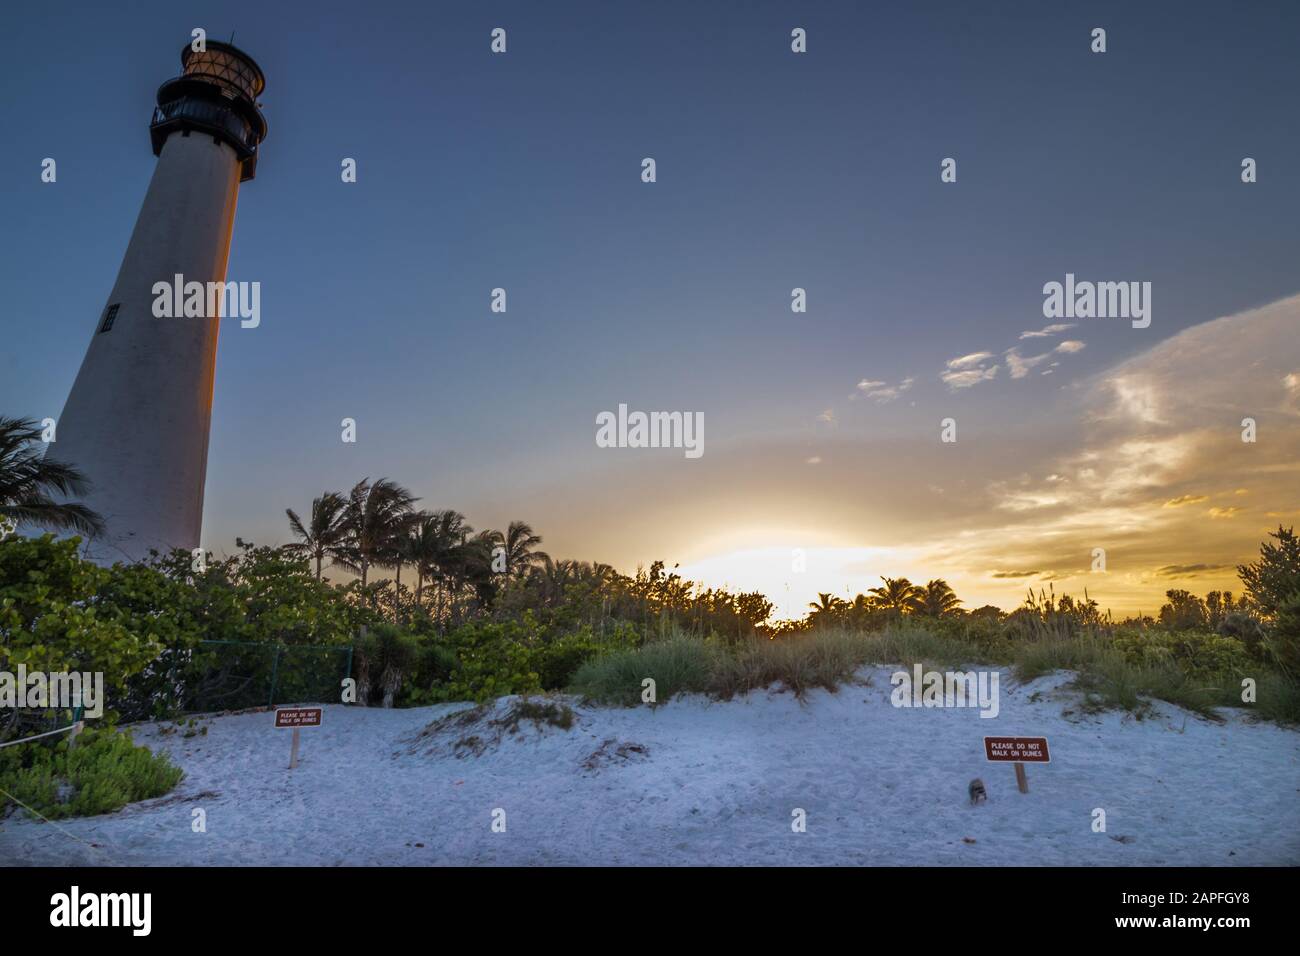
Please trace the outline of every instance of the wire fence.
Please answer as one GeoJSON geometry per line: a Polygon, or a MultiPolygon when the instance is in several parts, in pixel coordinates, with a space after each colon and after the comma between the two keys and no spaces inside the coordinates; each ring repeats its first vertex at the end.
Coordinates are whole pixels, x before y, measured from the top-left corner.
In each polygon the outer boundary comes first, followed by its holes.
{"type": "Polygon", "coordinates": [[[38,739],[49,738],[81,728],[84,708],[78,706],[74,708],[39,708],[17,707],[12,713],[0,718],[0,749],[38,739]]]}
{"type": "Polygon", "coordinates": [[[351,645],[330,646],[203,640],[191,649],[167,651],[129,684],[126,695],[112,704],[123,720],[155,719],[179,714],[231,710],[288,703],[328,703],[341,701],[343,680],[351,675],[353,649],[351,645]]]}
{"type": "MultiPolygon", "coordinates": [[[[322,646],[211,640],[202,640],[192,648],[167,650],[128,682],[124,691],[109,692],[107,704],[121,722],[171,718],[186,714],[243,709],[289,703],[341,703],[344,679],[352,675],[353,649],[351,645],[322,646]]],[[[0,713],[0,743],[32,738],[51,738],[83,719],[82,709],[22,708],[0,713]]]]}

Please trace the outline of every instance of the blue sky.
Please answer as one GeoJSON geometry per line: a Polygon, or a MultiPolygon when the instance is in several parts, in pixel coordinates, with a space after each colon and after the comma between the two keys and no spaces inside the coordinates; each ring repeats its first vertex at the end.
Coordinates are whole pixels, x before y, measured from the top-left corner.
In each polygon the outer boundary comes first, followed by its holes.
{"type": "MultiPolygon", "coordinates": [[[[263,103],[270,126],[255,180],[242,186],[228,278],[262,282],[262,326],[221,330],[203,543],[228,550],[235,538],[285,539],[283,508],[306,509],[314,493],[385,474],[406,483],[432,507],[459,507],[478,527],[528,518],[557,553],[631,565],[656,558],[722,561],[733,546],[908,547],[903,530],[870,520],[857,499],[928,480],[999,482],[994,464],[1066,451],[1087,429],[1071,391],[1184,330],[1297,293],[1296,89],[1300,89],[1300,9],[1290,4],[1089,3],[195,4],[33,4],[12,15],[1,38],[0,118],[12,141],[0,157],[6,225],[0,282],[7,308],[0,411],[57,417],[111,285],[154,165],[147,128],[156,86],[179,71],[178,52],[196,25],[247,50],[268,74],[263,103]],[[954,393],[938,377],[952,358],[1025,346],[1020,333],[1043,326],[1041,286],[1070,272],[1083,278],[1152,281],[1155,319],[1148,330],[1100,320],[1067,335],[1085,343],[1049,375],[1006,376],[954,393]],[[704,412],[705,459],[595,448],[594,415],[619,405],[704,412]],[[929,463],[938,418],[960,410],[971,461],[929,463]],[[859,381],[914,382],[896,402],[851,398],[859,381]],[[510,297],[506,315],[489,312],[489,290],[501,285],[510,297]],[[1259,160],[1260,182],[1240,183],[1241,157],[1259,160]],[[508,54],[489,53],[489,30],[508,30],[508,54]],[[341,158],[358,159],[359,183],[340,183],[341,158]],[[358,420],[358,444],[338,441],[342,417],[358,420]],[[38,181],[44,156],[58,159],[58,184],[38,181]],[[1108,29],[1108,53],[1089,52],[1092,27],[1108,29]],[[807,29],[809,53],[790,53],[789,31],[807,29]],[[942,158],[957,158],[958,183],[939,183],[942,158]],[[790,312],[792,287],[808,289],[809,312],[790,312]],[[658,183],[639,181],[644,156],[657,159],[658,183]]],[[[971,522],[932,503],[917,505],[955,534],[971,522]]]]}

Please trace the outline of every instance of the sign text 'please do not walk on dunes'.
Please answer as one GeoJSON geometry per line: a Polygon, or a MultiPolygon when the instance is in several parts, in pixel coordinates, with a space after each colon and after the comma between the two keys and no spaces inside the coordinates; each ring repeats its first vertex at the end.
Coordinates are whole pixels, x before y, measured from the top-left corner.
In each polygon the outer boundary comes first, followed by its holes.
{"type": "Polygon", "coordinates": [[[1043,737],[984,737],[987,760],[993,761],[1026,762],[1051,762],[1047,739],[1043,737]]]}
{"type": "Polygon", "coordinates": [[[282,708],[275,711],[275,728],[314,727],[321,726],[322,708],[282,708]]]}
{"type": "Polygon", "coordinates": [[[275,729],[293,729],[289,769],[297,768],[300,737],[300,729],[307,727],[320,727],[322,718],[322,708],[298,707],[300,708],[280,708],[275,711],[275,729]]]}
{"type": "Polygon", "coordinates": [[[1018,790],[1021,794],[1028,793],[1028,784],[1024,763],[1050,763],[1050,755],[1047,738],[1043,737],[984,737],[987,760],[995,762],[1011,762],[1014,766],[1018,790]]]}

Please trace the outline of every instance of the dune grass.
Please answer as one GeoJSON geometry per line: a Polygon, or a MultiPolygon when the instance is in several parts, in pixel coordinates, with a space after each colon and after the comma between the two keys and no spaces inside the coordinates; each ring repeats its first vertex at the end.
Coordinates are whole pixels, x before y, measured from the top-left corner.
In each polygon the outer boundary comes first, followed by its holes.
{"type": "Polygon", "coordinates": [[[1152,700],[1166,701],[1215,720],[1218,707],[1241,707],[1242,677],[1251,675],[1258,683],[1256,703],[1248,705],[1258,717],[1285,723],[1300,723],[1300,686],[1283,675],[1262,669],[1252,675],[1232,671],[1191,672],[1172,659],[1134,662],[1102,634],[1053,635],[990,649],[906,621],[876,632],[826,629],[794,637],[726,643],[675,633],[633,649],[620,650],[587,661],[579,668],[569,689],[593,702],[629,706],[647,702],[664,704],[680,693],[702,693],[724,700],[766,687],[787,690],[802,698],[817,687],[832,692],[856,679],[857,672],[866,665],[922,666],[926,669],[967,669],[978,666],[1009,667],[1022,682],[1059,671],[1075,671],[1085,713],[1120,708],[1140,718],[1150,714],[1152,700]],[[654,701],[646,698],[646,679],[654,680],[654,701]]]}
{"type": "Polygon", "coordinates": [[[781,687],[801,697],[816,687],[832,691],[854,679],[855,672],[865,665],[920,661],[928,666],[955,666],[979,656],[969,645],[919,628],[901,626],[874,633],[831,629],[777,641],[756,639],[729,645],[680,634],[589,660],[576,672],[570,690],[596,702],[629,705],[642,703],[645,679],[654,680],[656,703],[664,703],[679,693],[704,693],[725,699],[762,688],[781,687]]]}
{"type": "Polygon", "coordinates": [[[711,676],[723,652],[720,647],[704,640],[683,635],[672,635],[660,640],[654,640],[636,649],[615,651],[583,662],[575,674],[569,689],[595,702],[630,706],[641,703],[647,689],[643,683],[647,679],[654,680],[654,703],[666,702],[679,693],[708,692],[711,676]]]}
{"type": "Polygon", "coordinates": [[[1258,697],[1255,706],[1261,718],[1275,721],[1279,723],[1300,724],[1300,683],[1275,673],[1265,673],[1258,678],[1258,697]]]}
{"type": "Polygon", "coordinates": [[[1261,667],[1190,671],[1174,659],[1135,663],[1101,636],[1082,635],[1031,642],[1015,646],[1011,654],[1018,678],[1026,680],[1061,670],[1073,670],[1079,675],[1074,685],[1084,694],[1084,708],[1090,710],[1122,709],[1144,717],[1150,710],[1150,699],[1172,703],[1211,719],[1218,719],[1217,708],[1248,706],[1255,716],[1283,723],[1300,723],[1300,685],[1280,673],[1261,667]],[[1256,702],[1246,705],[1242,701],[1243,679],[1256,680],[1256,702]]]}

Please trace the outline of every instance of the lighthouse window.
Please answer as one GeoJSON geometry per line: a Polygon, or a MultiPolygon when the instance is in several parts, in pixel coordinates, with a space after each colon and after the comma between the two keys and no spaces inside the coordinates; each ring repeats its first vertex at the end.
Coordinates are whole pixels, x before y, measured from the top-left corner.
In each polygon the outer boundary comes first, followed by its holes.
{"type": "Polygon", "coordinates": [[[120,304],[113,304],[108,307],[99,331],[101,333],[107,332],[111,330],[120,306],[120,304]]]}

